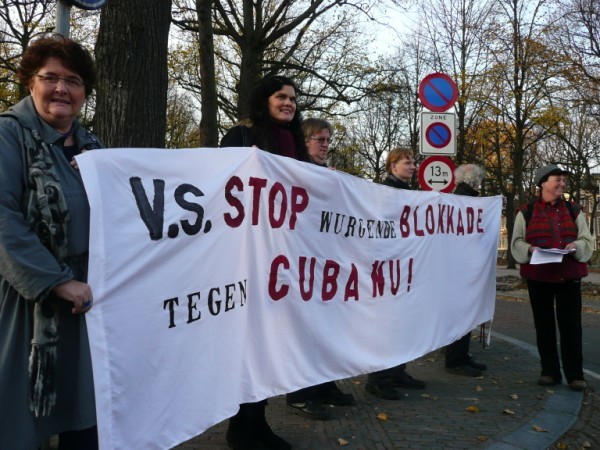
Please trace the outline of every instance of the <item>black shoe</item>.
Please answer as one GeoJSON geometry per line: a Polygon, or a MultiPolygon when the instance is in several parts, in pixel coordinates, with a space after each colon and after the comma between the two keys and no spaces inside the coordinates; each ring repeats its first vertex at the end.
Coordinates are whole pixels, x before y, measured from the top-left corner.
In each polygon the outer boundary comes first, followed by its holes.
{"type": "Polygon", "coordinates": [[[561,381],[557,380],[550,376],[546,375],[542,375],[538,380],[537,384],[541,385],[542,386],[554,386],[561,383],[561,381]]]}
{"type": "Polygon", "coordinates": [[[330,418],[330,414],[324,406],[318,402],[311,400],[307,400],[306,402],[298,403],[288,403],[287,406],[290,410],[296,414],[300,415],[316,420],[326,420],[330,418]]]}
{"type": "Polygon", "coordinates": [[[466,362],[466,366],[467,365],[471,367],[480,371],[484,371],[487,370],[487,366],[485,364],[476,362],[473,358],[469,358],[466,362]]]}
{"type": "Polygon", "coordinates": [[[391,400],[401,400],[403,397],[391,384],[387,383],[378,383],[380,384],[367,383],[365,386],[366,391],[377,397],[384,399],[391,400]]]}
{"type": "Polygon", "coordinates": [[[404,371],[400,371],[400,372],[394,375],[391,380],[391,385],[394,387],[401,387],[411,389],[422,389],[426,388],[426,383],[423,381],[415,379],[404,371]]]}
{"type": "Polygon", "coordinates": [[[262,427],[259,431],[258,437],[258,441],[262,444],[262,449],[271,450],[292,450],[292,445],[274,433],[271,429],[269,425],[265,422],[262,427]]]}
{"type": "Polygon", "coordinates": [[[235,416],[230,419],[229,425],[226,434],[226,439],[228,447],[234,450],[263,450],[264,448],[262,444],[258,442],[257,437],[249,433],[246,426],[239,417],[235,416]]]}
{"type": "Polygon", "coordinates": [[[447,367],[446,370],[451,373],[459,375],[474,377],[478,377],[482,375],[481,371],[467,364],[451,367],[447,367]]]}
{"type": "Polygon", "coordinates": [[[351,394],[342,392],[337,385],[333,384],[327,391],[327,392],[319,396],[319,401],[323,404],[341,406],[347,406],[355,404],[354,396],[351,394]]]}

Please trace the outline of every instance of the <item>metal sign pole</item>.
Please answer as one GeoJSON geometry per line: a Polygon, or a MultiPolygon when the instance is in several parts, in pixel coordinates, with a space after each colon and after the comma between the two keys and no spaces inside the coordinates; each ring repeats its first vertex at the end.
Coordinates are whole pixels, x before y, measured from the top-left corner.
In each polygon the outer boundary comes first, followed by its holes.
{"type": "Polygon", "coordinates": [[[70,15],[71,5],[62,0],[57,0],[56,20],[55,31],[59,34],[65,37],[69,37],[70,27],[70,15]]]}

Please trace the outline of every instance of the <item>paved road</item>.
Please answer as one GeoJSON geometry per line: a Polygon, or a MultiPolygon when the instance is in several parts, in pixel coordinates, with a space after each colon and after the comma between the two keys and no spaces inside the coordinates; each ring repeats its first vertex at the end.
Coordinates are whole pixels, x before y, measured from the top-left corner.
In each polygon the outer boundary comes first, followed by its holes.
{"type": "MultiPolygon", "coordinates": [[[[584,370],[586,368],[587,376],[600,379],[600,323],[597,318],[600,313],[600,297],[596,296],[592,299],[583,295],[584,312],[582,320],[583,328],[584,370]]],[[[505,293],[499,292],[498,299],[510,299],[517,302],[521,301],[522,307],[515,306],[512,308],[518,311],[515,317],[508,318],[499,315],[503,310],[497,308],[494,323],[494,329],[535,347],[535,334],[531,319],[530,308],[527,293],[523,291],[505,293]]],[[[584,283],[591,283],[597,286],[600,295],[600,274],[595,272],[583,279],[584,283]]],[[[499,277],[507,275],[517,277],[519,272],[515,270],[499,269],[498,273],[499,277]]]]}

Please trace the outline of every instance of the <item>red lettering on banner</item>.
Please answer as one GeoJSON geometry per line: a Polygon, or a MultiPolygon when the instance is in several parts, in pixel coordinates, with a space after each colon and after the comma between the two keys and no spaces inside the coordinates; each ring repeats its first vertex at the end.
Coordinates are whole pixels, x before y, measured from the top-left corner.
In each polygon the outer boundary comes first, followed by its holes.
{"type": "MultiPolygon", "coordinates": [[[[386,279],[384,273],[384,266],[387,261],[375,261],[372,265],[371,277],[372,285],[372,297],[375,298],[379,296],[383,296],[385,292],[386,279]]],[[[401,275],[400,260],[396,259],[397,260],[388,260],[387,262],[389,270],[389,292],[395,296],[399,291],[401,284],[401,275]]],[[[407,292],[409,292],[412,281],[412,276],[413,258],[409,258],[408,263],[407,292]]]]}
{"type": "Polygon", "coordinates": [[[385,283],[382,267],[384,263],[383,261],[375,261],[372,266],[371,277],[373,289],[372,290],[372,297],[376,297],[378,293],[379,296],[383,295],[385,283]]]}
{"type": "Polygon", "coordinates": [[[462,214],[461,210],[458,210],[457,224],[457,228],[456,231],[457,235],[464,235],[465,230],[464,229],[462,214]]]}
{"type": "Polygon", "coordinates": [[[283,255],[279,255],[272,261],[271,268],[269,274],[268,291],[271,298],[276,301],[282,299],[288,294],[289,290],[289,285],[284,284],[279,288],[277,288],[277,278],[278,270],[279,266],[283,266],[283,269],[289,270],[290,264],[287,258],[283,255]]]}
{"type": "MultiPolygon", "coordinates": [[[[315,290],[314,288],[318,259],[314,257],[300,256],[298,260],[298,275],[292,272],[284,276],[282,272],[291,270],[291,263],[285,255],[279,255],[272,261],[269,274],[268,290],[271,300],[278,301],[288,296],[299,297],[292,287],[286,283],[278,284],[278,280],[297,277],[299,296],[304,302],[312,300],[315,290]]],[[[399,293],[402,286],[401,274],[405,274],[406,280],[406,292],[410,292],[413,273],[413,257],[406,260],[397,259],[384,261],[375,261],[372,265],[371,275],[372,289],[372,298],[382,297],[388,294],[395,296],[399,293]],[[401,265],[404,260],[406,270],[401,270],[401,265]]],[[[321,301],[332,301],[340,291],[340,287],[345,280],[343,298],[346,303],[349,299],[360,300],[359,287],[359,273],[355,264],[351,263],[348,275],[337,261],[326,259],[318,270],[322,274],[321,283],[321,301]]]]}
{"type": "Polygon", "coordinates": [[[352,262],[350,275],[346,284],[344,296],[344,301],[348,301],[350,298],[354,298],[354,300],[359,301],[358,278],[358,272],[357,267],[352,262]]]}
{"type": "Polygon", "coordinates": [[[340,270],[339,264],[332,260],[327,260],[324,267],[323,272],[322,297],[323,300],[326,301],[333,299],[337,291],[337,280],[340,270]]]}
{"type": "Polygon", "coordinates": [[[309,301],[312,297],[313,293],[316,258],[312,257],[310,259],[310,272],[308,278],[308,289],[305,289],[306,277],[306,263],[307,257],[301,256],[299,259],[299,285],[301,296],[304,301],[309,301]]]}
{"type": "MultiPolygon", "coordinates": [[[[269,222],[272,228],[276,229],[281,227],[285,220],[285,213],[287,209],[287,198],[284,187],[280,182],[276,182],[271,189],[269,193],[269,222]],[[279,218],[275,218],[275,214],[277,194],[280,194],[280,202],[279,218]]],[[[255,225],[254,221],[252,225],[255,225]]]]}
{"type": "MultiPolygon", "coordinates": [[[[263,193],[268,190],[267,213],[269,226],[274,229],[280,228],[285,224],[285,220],[289,216],[288,226],[291,231],[295,229],[298,217],[308,206],[309,200],[308,192],[303,187],[292,186],[289,194],[282,182],[276,182],[268,189],[268,179],[255,177],[250,177],[248,183],[252,189],[251,212],[251,222],[253,226],[259,225],[260,219],[260,205],[263,193]]],[[[244,184],[238,176],[232,176],[225,185],[225,198],[228,204],[234,208],[237,214],[225,213],[224,218],[226,224],[233,228],[239,227],[244,221],[246,214],[243,203],[233,193],[234,189],[239,192],[244,192],[244,184]]]]}
{"type": "Polygon", "coordinates": [[[290,228],[291,230],[295,229],[297,219],[297,215],[302,212],[306,209],[309,203],[309,199],[308,192],[303,188],[295,186],[292,186],[292,191],[291,189],[292,197],[291,213],[290,222],[290,228]]]}
{"type": "Polygon", "coordinates": [[[416,236],[424,236],[425,234],[422,230],[418,228],[418,212],[419,206],[415,206],[413,214],[414,232],[416,236]]]}
{"type": "Polygon", "coordinates": [[[448,206],[448,213],[446,217],[447,224],[446,229],[448,234],[453,234],[454,232],[454,221],[453,223],[454,211],[455,207],[453,206],[448,206]]]}
{"type": "Polygon", "coordinates": [[[419,205],[412,207],[408,205],[404,206],[400,214],[398,227],[402,238],[406,238],[411,236],[422,237],[427,235],[442,234],[453,234],[460,236],[485,233],[485,231],[482,226],[484,210],[480,208],[476,210],[472,207],[459,208],[453,205],[444,205],[438,204],[437,216],[433,205],[427,205],[424,213],[419,214],[419,205]]]}
{"type": "Polygon", "coordinates": [[[239,227],[242,223],[244,219],[245,215],[243,205],[240,200],[233,195],[231,192],[235,187],[238,191],[243,191],[243,183],[239,177],[233,175],[228,181],[225,187],[225,198],[228,203],[237,210],[238,213],[236,217],[234,217],[228,213],[224,214],[225,223],[229,226],[233,228],[239,227]]]}
{"type": "MultiPolygon", "coordinates": [[[[316,270],[317,258],[313,257],[300,256],[298,260],[298,290],[303,301],[308,301],[312,299],[314,295],[315,274],[316,270]]],[[[341,276],[342,268],[338,262],[329,259],[324,262],[320,271],[322,275],[321,292],[321,301],[329,301],[334,299],[338,292],[341,284],[341,276]]],[[[272,261],[269,274],[268,291],[272,300],[277,301],[293,293],[289,284],[285,284],[278,285],[278,280],[282,278],[279,274],[284,270],[289,271],[291,266],[287,257],[283,255],[279,255],[272,261]]],[[[359,294],[358,285],[359,279],[357,267],[352,262],[350,272],[347,277],[344,290],[344,302],[350,299],[359,300],[359,294]]]]}
{"type": "Polygon", "coordinates": [[[259,214],[260,204],[260,197],[262,189],[267,186],[267,180],[265,179],[254,177],[250,177],[248,184],[253,188],[252,195],[252,225],[258,225],[259,214]]]}

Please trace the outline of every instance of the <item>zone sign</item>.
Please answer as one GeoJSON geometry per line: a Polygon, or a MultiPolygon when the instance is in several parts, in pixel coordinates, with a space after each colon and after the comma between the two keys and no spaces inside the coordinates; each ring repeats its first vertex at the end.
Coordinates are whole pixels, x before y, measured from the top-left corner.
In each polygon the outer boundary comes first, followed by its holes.
{"type": "Polygon", "coordinates": [[[455,124],[455,113],[443,113],[421,112],[421,119],[420,153],[426,155],[456,155],[455,124]]]}

